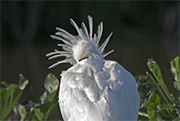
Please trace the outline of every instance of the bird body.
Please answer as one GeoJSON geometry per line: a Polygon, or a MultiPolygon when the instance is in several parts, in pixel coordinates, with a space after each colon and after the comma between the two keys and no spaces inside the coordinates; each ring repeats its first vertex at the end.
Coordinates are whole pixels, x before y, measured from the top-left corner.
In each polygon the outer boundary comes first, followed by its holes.
{"type": "Polygon", "coordinates": [[[70,68],[66,71],[62,73],[62,75],[59,96],[59,104],[61,108],[61,111],[65,121],[106,121],[127,120],[137,120],[139,105],[139,96],[136,87],[136,83],[134,77],[126,70],[120,65],[117,62],[108,60],[97,59],[93,57],[83,60],[70,68]]]}
{"type": "Polygon", "coordinates": [[[109,35],[103,44],[99,48],[99,42],[102,35],[103,26],[102,21],[98,27],[97,35],[92,36],[92,17],[88,16],[89,26],[89,33],[83,22],[82,24],[82,28],[78,28],[75,22],[71,19],[71,23],[75,28],[78,33],[77,37],[60,28],[56,28],[59,32],[56,33],[56,36],[52,35],[51,38],[63,41],[66,44],[58,44],[66,51],[62,51],[56,50],[46,55],[48,56],[52,56],[48,59],[52,59],[58,57],[65,56],[66,59],[53,64],[50,68],[62,63],[70,63],[74,65],[67,70],[62,72],[61,76],[61,80],[59,94],[59,104],[62,115],[65,121],[108,121],[131,120],[137,120],[138,116],[139,107],[140,99],[136,86],[136,82],[132,74],[119,64],[117,62],[109,60],[104,60],[104,57],[113,51],[103,54],[105,48],[112,34],[109,35]]]}

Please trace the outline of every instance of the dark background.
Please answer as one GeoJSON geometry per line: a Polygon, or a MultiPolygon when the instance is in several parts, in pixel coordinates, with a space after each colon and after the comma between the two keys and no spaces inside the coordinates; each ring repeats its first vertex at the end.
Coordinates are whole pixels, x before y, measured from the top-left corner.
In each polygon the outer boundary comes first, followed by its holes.
{"type": "Polygon", "coordinates": [[[46,76],[50,72],[55,74],[59,78],[61,71],[69,68],[70,64],[64,64],[52,69],[48,70],[48,66],[63,58],[60,58],[49,62],[45,55],[54,49],[61,49],[55,45],[59,42],[51,39],[50,36],[56,32],[55,27],[60,27],[76,35],[76,32],[69,22],[70,17],[79,25],[77,26],[81,26],[81,22],[85,22],[87,25],[87,15],[92,15],[94,22],[94,32],[96,32],[97,26],[102,20],[104,24],[104,30],[101,42],[113,31],[113,35],[106,49],[106,52],[112,49],[116,50],[106,58],[117,61],[135,76],[144,74],[148,69],[146,65],[148,58],[154,58],[159,64],[162,70],[165,81],[171,92],[176,93],[173,87],[173,77],[170,71],[170,66],[169,61],[179,55],[179,5],[180,5],[178,1],[171,2],[169,1],[148,2],[122,1],[115,1],[111,2],[107,1],[99,1],[95,2],[85,1],[50,1],[40,1],[42,2],[34,1],[25,1],[7,2],[3,1],[1,4],[1,81],[5,81],[9,83],[18,83],[19,75],[21,73],[30,80],[29,85],[24,94],[21,100],[22,102],[31,99],[38,102],[39,97],[44,91],[43,83],[46,76]]]}

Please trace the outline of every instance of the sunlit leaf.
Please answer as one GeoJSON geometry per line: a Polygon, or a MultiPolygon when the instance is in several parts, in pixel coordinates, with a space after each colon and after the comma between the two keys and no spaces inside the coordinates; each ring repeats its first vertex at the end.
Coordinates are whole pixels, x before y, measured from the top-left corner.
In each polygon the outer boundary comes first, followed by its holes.
{"type": "Polygon", "coordinates": [[[174,83],[174,87],[180,91],[180,72],[179,61],[179,57],[176,57],[175,59],[170,62],[171,66],[171,70],[174,76],[175,82],[174,83]]]}
{"type": "Polygon", "coordinates": [[[55,95],[56,95],[59,84],[59,82],[57,78],[51,73],[50,74],[49,73],[45,79],[44,86],[47,91],[46,91],[41,95],[40,99],[41,103],[44,103],[50,101],[51,103],[54,99],[55,95]]]}
{"type": "Polygon", "coordinates": [[[25,107],[20,104],[19,104],[17,108],[21,118],[21,121],[24,121],[26,117],[27,113],[25,107]]]}
{"type": "Polygon", "coordinates": [[[1,81],[0,83],[2,88],[2,86],[6,86],[7,88],[8,84],[4,81],[1,81]]]}
{"type": "Polygon", "coordinates": [[[157,78],[162,80],[163,79],[161,71],[159,65],[155,62],[157,61],[155,61],[151,58],[150,60],[149,58],[147,64],[150,70],[155,76],[157,78]]]}
{"type": "Polygon", "coordinates": [[[55,75],[51,73],[50,74],[49,73],[45,79],[44,86],[46,90],[50,93],[51,93],[58,89],[59,83],[59,82],[55,75]]]}
{"type": "MultiPolygon", "coordinates": [[[[147,117],[146,118],[150,119],[150,118],[146,112],[143,112],[139,111],[138,114],[139,115],[143,117],[147,117]]],[[[137,120],[140,121],[142,120],[137,120]]]]}
{"type": "Polygon", "coordinates": [[[42,104],[48,101],[47,91],[46,91],[40,96],[40,100],[41,104],[42,104]]]}
{"type": "Polygon", "coordinates": [[[29,82],[22,74],[19,74],[20,77],[19,82],[19,88],[20,90],[24,90],[24,89],[27,85],[29,82]]]}

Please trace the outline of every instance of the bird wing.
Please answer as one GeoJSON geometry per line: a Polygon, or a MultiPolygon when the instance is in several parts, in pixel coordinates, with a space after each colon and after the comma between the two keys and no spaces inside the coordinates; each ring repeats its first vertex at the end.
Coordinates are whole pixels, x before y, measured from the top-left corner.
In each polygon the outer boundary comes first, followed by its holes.
{"type": "Polygon", "coordinates": [[[120,65],[114,61],[108,61],[92,58],[88,58],[90,59],[85,59],[70,68],[65,72],[62,75],[60,87],[59,98],[59,103],[62,114],[65,121],[101,121],[106,120],[104,121],[131,119],[137,120],[137,115],[139,107],[139,96],[136,88],[136,84],[133,76],[120,65]]]}
{"type": "Polygon", "coordinates": [[[108,74],[109,74],[108,80],[106,81],[108,86],[107,85],[108,89],[104,92],[108,94],[106,95],[105,96],[107,101],[111,116],[112,117],[111,120],[137,120],[139,108],[140,99],[136,86],[136,82],[134,78],[130,72],[129,72],[119,64],[117,62],[113,61],[105,61],[103,70],[108,74]]]}

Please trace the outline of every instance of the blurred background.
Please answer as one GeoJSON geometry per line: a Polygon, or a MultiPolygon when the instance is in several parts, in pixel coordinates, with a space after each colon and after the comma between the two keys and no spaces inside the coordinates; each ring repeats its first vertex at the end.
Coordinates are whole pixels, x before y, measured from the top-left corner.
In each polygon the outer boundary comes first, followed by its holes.
{"type": "Polygon", "coordinates": [[[169,61],[179,55],[179,27],[180,29],[179,20],[179,7],[180,5],[178,1],[176,2],[164,1],[154,2],[115,1],[111,2],[107,1],[78,1],[80,2],[72,1],[44,1],[38,2],[22,1],[17,2],[3,1],[1,5],[1,81],[5,81],[8,83],[18,83],[20,73],[30,80],[29,86],[25,89],[24,95],[21,100],[22,102],[30,99],[35,101],[39,101],[39,97],[44,91],[43,83],[45,78],[48,73],[53,73],[60,79],[61,70],[66,70],[72,65],[64,64],[49,70],[48,66],[63,58],[49,61],[45,55],[50,52],[55,48],[61,50],[61,48],[55,45],[60,42],[49,37],[56,32],[55,27],[60,27],[75,35],[77,34],[75,30],[71,25],[69,19],[72,18],[77,23],[80,28],[81,22],[85,22],[87,26],[87,15],[92,15],[94,22],[94,32],[96,32],[98,24],[103,20],[104,28],[103,36],[101,41],[104,41],[107,36],[113,31],[113,35],[106,49],[106,52],[112,49],[116,50],[105,59],[115,60],[128,70],[135,76],[145,74],[148,69],[146,65],[148,58],[154,58],[160,66],[167,85],[170,89],[171,92],[178,94],[173,87],[173,78],[170,69],[169,61]]]}

